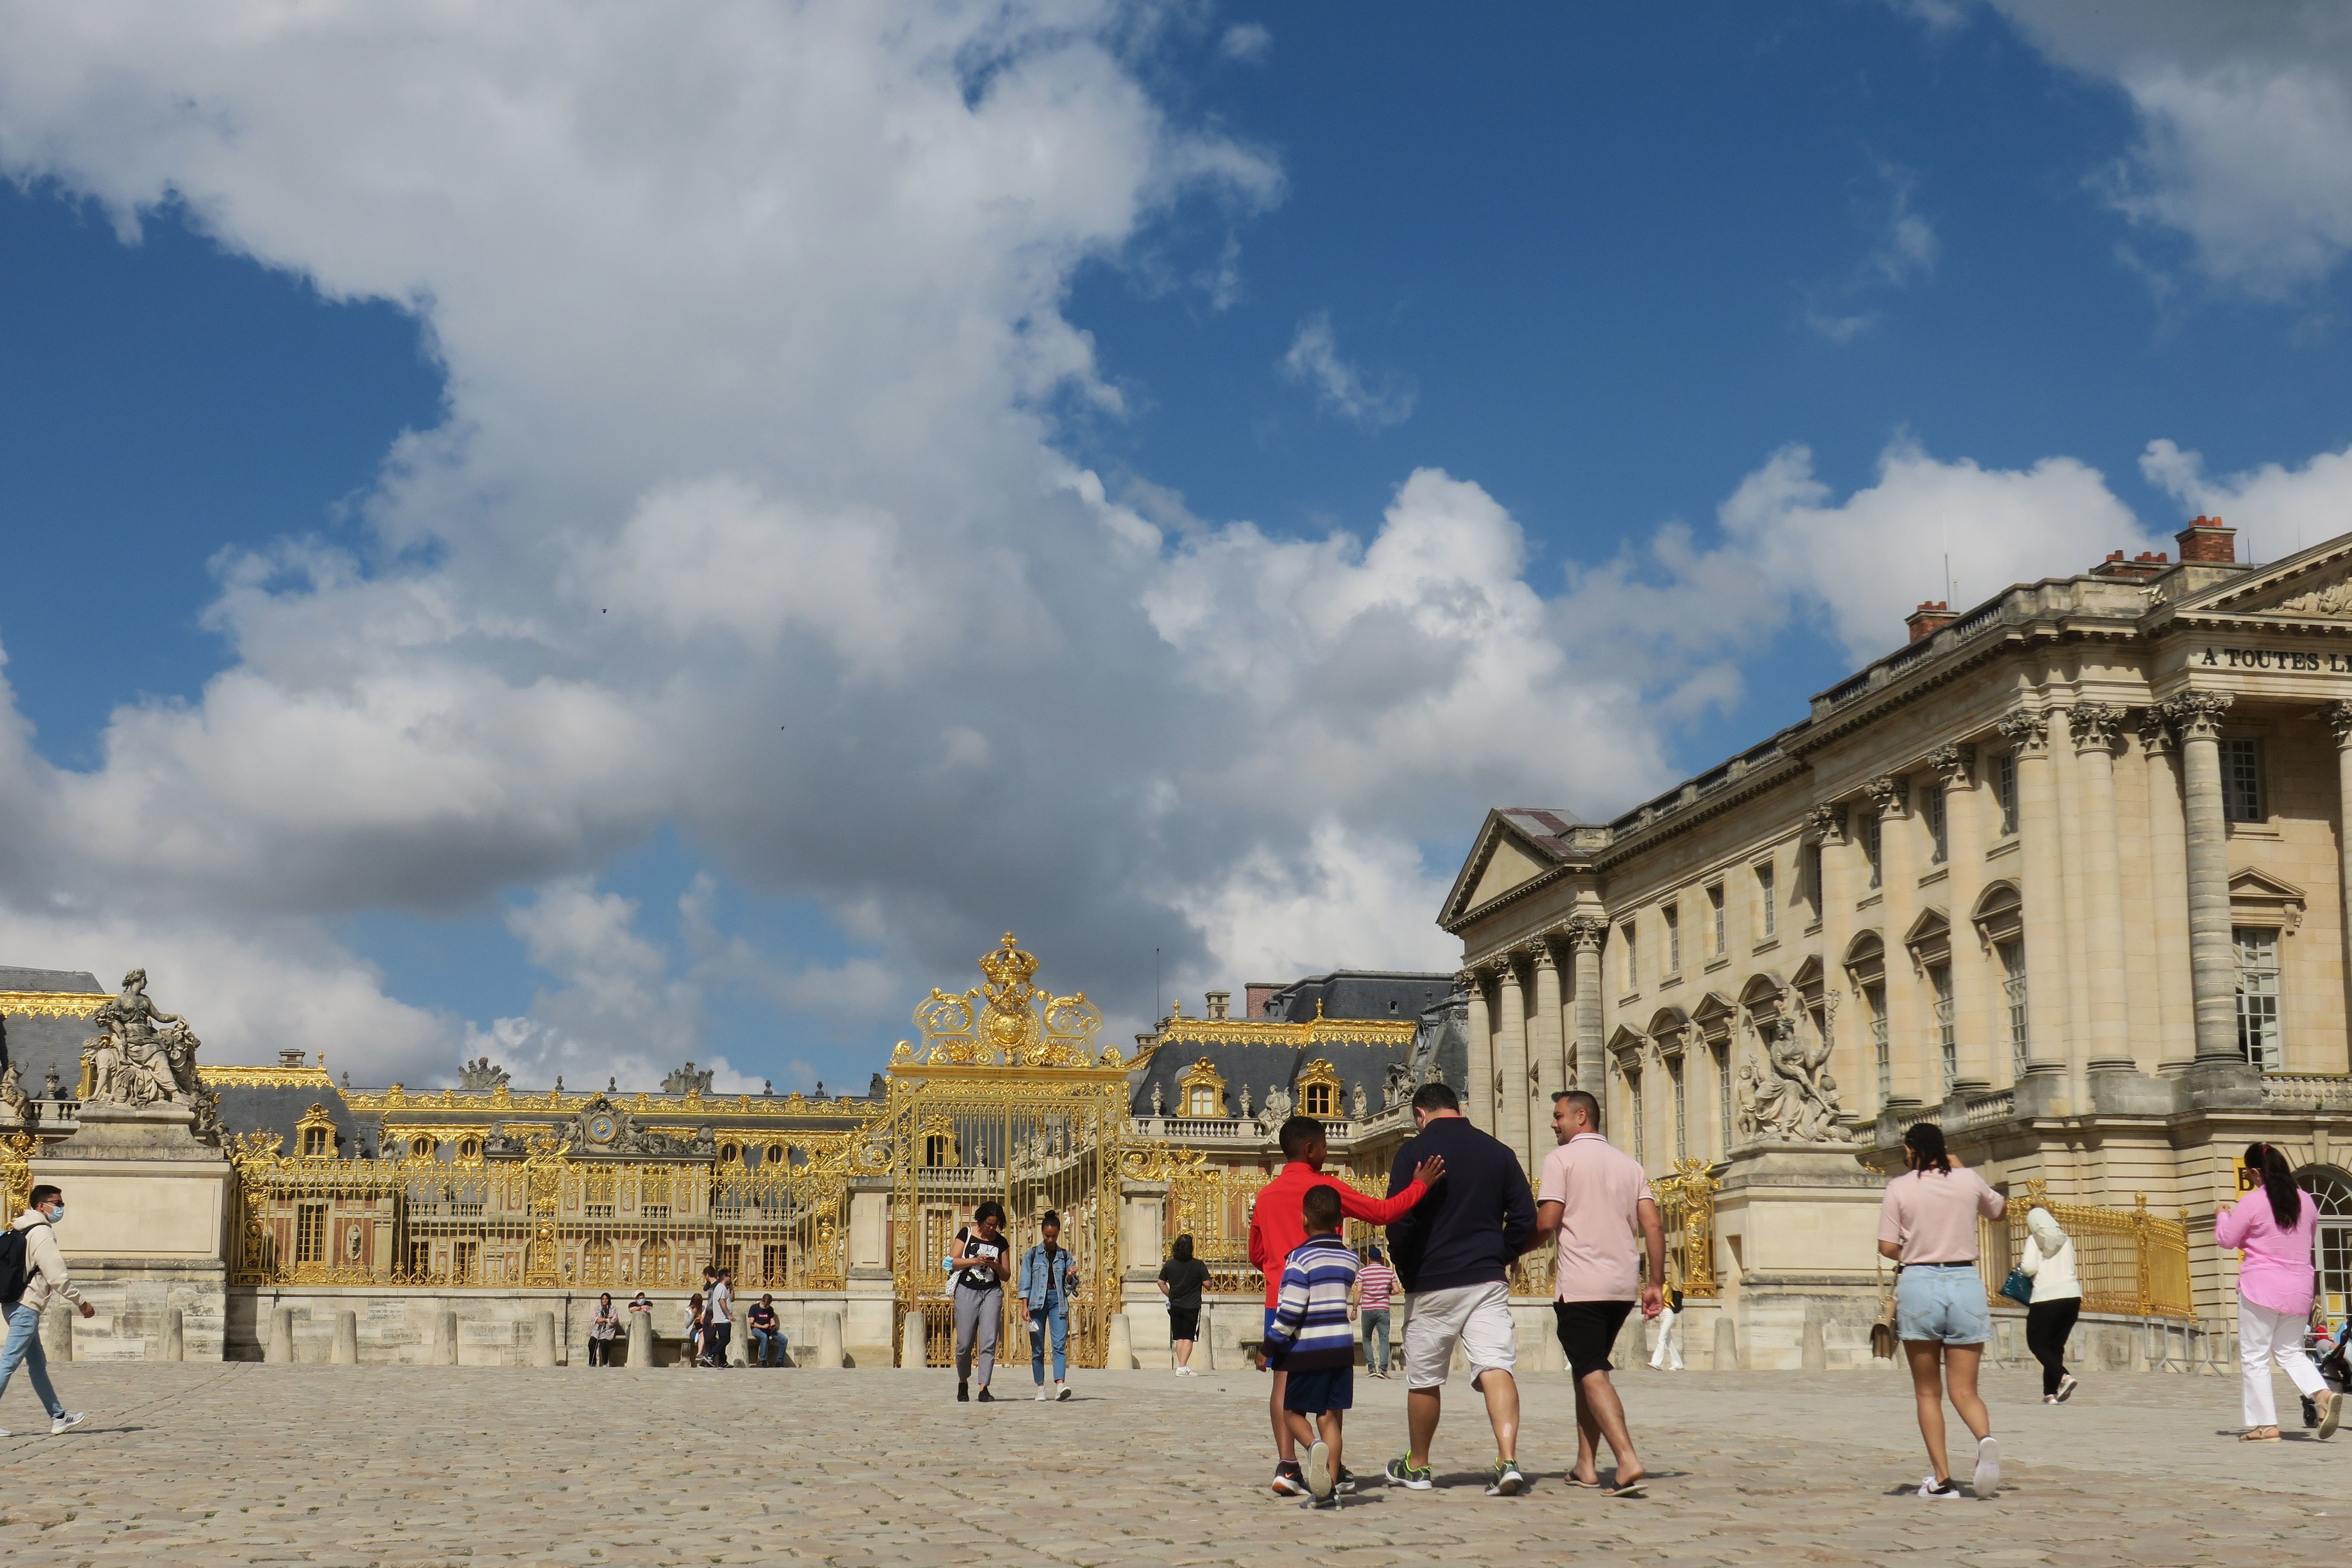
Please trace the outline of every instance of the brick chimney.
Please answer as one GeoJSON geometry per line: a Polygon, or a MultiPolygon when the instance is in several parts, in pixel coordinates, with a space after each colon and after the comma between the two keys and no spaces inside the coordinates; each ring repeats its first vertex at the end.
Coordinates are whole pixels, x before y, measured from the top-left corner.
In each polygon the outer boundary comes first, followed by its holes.
{"type": "Polygon", "coordinates": [[[1276,983],[1250,983],[1245,985],[1245,1016],[1253,1020],[1267,1017],[1267,1005],[1274,994],[1282,987],[1276,983]]]}
{"type": "Polygon", "coordinates": [[[1906,624],[1909,630],[1909,642],[1916,643],[1953,623],[1958,617],[1950,612],[1948,604],[1942,601],[1922,602],[1917,609],[1906,617],[1906,624]]]}
{"type": "Polygon", "coordinates": [[[2113,580],[2142,581],[2160,575],[2170,567],[2167,553],[2142,552],[2136,557],[2127,560],[2123,551],[2114,551],[2100,563],[2091,570],[2090,575],[2113,580]]]}
{"type": "Polygon", "coordinates": [[[2224,526],[2221,518],[2200,515],[2176,535],[2181,562],[2186,563],[2234,563],[2234,530],[2224,526]]]}

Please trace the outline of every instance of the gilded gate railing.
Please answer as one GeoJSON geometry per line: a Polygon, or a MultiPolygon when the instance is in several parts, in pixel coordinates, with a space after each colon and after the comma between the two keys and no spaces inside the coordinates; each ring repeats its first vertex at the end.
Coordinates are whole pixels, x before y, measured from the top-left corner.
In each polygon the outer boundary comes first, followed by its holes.
{"type": "Polygon", "coordinates": [[[230,1279],[249,1285],[367,1285],[446,1289],[689,1289],[699,1285],[705,1265],[732,1268],[738,1291],[840,1289],[844,1280],[847,1140],[837,1136],[793,1144],[778,1163],[635,1162],[571,1158],[551,1136],[532,1139],[522,1160],[412,1158],[356,1160],[285,1155],[278,1134],[244,1134],[229,1145],[237,1187],[230,1279]]]}
{"type": "Polygon", "coordinates": [[[29,1161],[37,1149],[37,1141],[31,1133],[19,1132],[0,1137],[0,1226],[9,1223],[28,1205],[31,1183],[29,1161]]]}
{"type": "Polygon", "coordinates": [[[1713,1300],[1720,1291],[1715,1255],[1715,1203],[1717,1184],[1706,1160],[1677,1160],[1674,1174],[1653,1181],[1652,1189],[1666,1235],[1669,1282],[1678,1282],[1686,1299],[1713,1300]]]}
{"type": "Polygon", "coordinates": [[[1995,1298],[2007,1272],[2023,1255],[2029,1215],[2033,1207],[2046,1207],[2074,1243],[2084,1311],[2194,1321],[2195,1315],[2185,1208],[2172,1220],[2151,1214],[2145,1194],[2137,1194],[2132,1209],[2050,1200],[2042,1180],[2027,1181],[2022,1194],[2011,1193],[2004,1222],[1980,1222],[1980,1265],[1989,1295],[1995,1298]]]}

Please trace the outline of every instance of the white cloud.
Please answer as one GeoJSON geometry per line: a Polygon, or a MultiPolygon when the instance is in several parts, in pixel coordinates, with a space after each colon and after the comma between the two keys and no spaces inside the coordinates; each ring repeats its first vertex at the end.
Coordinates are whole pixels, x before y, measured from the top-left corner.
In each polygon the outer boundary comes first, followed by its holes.
{"type": "Polygon", "coordinates": [[[2062,65],[2119,87],[2129,97],[2138,120],[2139,140],[2098,182],[2121,212],[2186,236],[2208,275],[2262,295],[2290,294],[2331,271],[2352,241],[2352,8],[2306,0],[2248,0],[2221,6],[2200,0],[2147,0],[2127,6],[2091,6],[2063,0],[1994,0],[2029,38],[2062,65]]]}
{"type": "Polygon", "coordinates": [[[1328,312],[1318,312],[1303,321],[1279,364],[1287,378],[1314,386],[1321,407],[1370,429],[1400,424],[1410,416],[1417,394],[1410,382],[1384,376],[1375,386],[1339,354],[1328,312]]]}
{"type": "Polygon", "coordinates": [[[2218,515],[2237,529],[2240,559],[2276,559],[2346,532],[2352,511],[2352,449],[2317,454],[2297,468],[2269,462],[2249,471],[2209,479],[2200,454],[2181,449],[2172,441],[2160,439],[2148,443],[2139,465],[2146,478],[2197,513],[2218,515]]]}
{"type": "Polygon", "coordinates": [[[1260,23],[1245,22],[1230,26],[1222,36],[1220,47],[1223,53],[1229,59],[1252,63],[1263,62],[1270,54],[1273,41],[1271,31],[1260,23]]]}

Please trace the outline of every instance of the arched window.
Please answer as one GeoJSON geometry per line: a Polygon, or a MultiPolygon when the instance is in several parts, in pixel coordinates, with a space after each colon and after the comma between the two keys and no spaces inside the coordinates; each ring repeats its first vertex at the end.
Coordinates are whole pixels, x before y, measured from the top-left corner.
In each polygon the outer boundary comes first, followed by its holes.
{"type": "Polygon", "coordinates": [[[2331,1319],[2341,1320],[2352,1300],[2352,1177],[2332,1167],[2310,1166],[2296,1173],[2296,1182],[2312,1194],[2320,1215],[2315,1250],[2319,1293],[2331,1319]]]}
{"type": "Polygon", "coordinates": [[[1310,1062],[1298,1075],[1298,1110],[1302,1114],[1321,1119],[1333,1119],[1339,1116],[1340,1079],[1328,1060],[1318,1058],[1310,1062]]]}

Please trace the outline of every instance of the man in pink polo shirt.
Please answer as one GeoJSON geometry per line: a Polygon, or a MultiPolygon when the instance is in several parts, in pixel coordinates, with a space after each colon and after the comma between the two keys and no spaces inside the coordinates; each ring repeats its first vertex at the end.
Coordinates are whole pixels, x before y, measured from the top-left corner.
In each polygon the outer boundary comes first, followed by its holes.
{"type": "Polygon", "coordinates": [[[1665,1247],[1662,1220],[1641,1164],[1610,1145],[1598,1131],[1599,1102],[1584,1090],[1555,1093],[1552,1123],[1559,1144],[1544,1160],[1538,1189],[1537,1244],[1557,1235],[1555,1310],[1558,1334],[1575,1379],[1579,1452],[1570,1480],[1585,1487],[1598,1487],[1597,1446],[1605,1437],[1616,1462],[1615,1477],[1603,1494],[1622,1499],[1643,1496],[1644,1469],[1633,1446],[1622,1404],[1609,1377],[1611,1347],[1638,1297],[1644,1317],[1654,1319],[1662,1310],[1665,1247]],[[1639,1271],[1645,1248],[1648,1267],[1646,1283],[1639,1271]]]}

